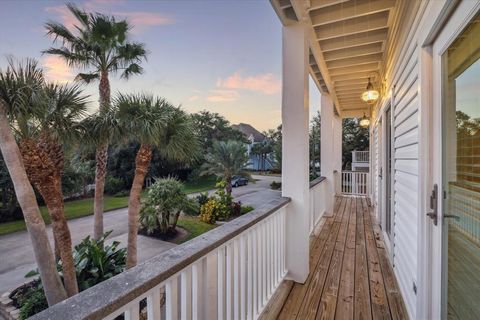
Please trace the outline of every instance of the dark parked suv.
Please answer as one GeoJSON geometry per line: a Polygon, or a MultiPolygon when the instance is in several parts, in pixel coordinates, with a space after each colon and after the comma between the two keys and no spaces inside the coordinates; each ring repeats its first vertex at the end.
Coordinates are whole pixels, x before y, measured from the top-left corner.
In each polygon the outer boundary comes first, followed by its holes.
{"type": "Polygon", "coordinates": [[[248,183],[248,179],[244,177],[240,176],[233,176],[232,179],[231,183],[233,187],[239,187],[237,186],[247,185],[248,183]]]}

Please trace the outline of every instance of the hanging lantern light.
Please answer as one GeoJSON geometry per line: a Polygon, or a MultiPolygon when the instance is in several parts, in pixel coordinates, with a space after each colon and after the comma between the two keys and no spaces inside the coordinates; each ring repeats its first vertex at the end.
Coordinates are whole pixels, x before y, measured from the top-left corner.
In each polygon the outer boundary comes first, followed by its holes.
{"type": "Polygon", "coordinates": [[[370,124],[370,119],[366,116],[365,112],[359,123],[360,127],[365,128],[367,128],[370,124]]]}
{"type": "Polygon", "coordinates": [[[379,92],[376,90],[374,88],[370,80],[370,78],[368,78],[368,83],[366,89],[366,91],[362,93],[361,98],[364,101],[368,104],[372,104],[376,102],[378,100],[379,96],[379,92]]]}

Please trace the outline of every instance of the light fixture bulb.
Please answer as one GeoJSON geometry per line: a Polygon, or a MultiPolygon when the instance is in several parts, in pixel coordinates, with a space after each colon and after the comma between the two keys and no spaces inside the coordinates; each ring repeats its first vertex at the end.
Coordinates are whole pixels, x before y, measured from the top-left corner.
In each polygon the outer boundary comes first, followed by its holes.
{"type": "Polygon", "coordinates": [[[370,124],[370,120],[367,116],[366,118],[365,112],[359,123],[360,127],[365,128],[367,128],[370,124]]]}
{"type": "Polygon", "coordinates": [[[367,86],[366,91],[362,93],[361,98],[362,100],[368,104],[372,104],[376,102],[378,100],[379,96],[379,92],[376,90],[374,88],[370,80],[370,78],[368,78],[368,82],[367,86]]]}

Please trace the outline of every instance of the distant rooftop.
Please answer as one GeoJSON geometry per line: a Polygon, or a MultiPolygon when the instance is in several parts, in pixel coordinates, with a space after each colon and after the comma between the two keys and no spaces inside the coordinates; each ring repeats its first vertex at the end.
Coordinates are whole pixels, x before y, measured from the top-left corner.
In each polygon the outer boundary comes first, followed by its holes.
{"type": "Polygon", "coordinates": [[[262,133],[249,124],[241,123],[237,125],[232,125],[233,128],[240,131],[241,132],[248,138],[253,135],[254,142],[261,142],[265,140],[267,138],[262,133]]]}

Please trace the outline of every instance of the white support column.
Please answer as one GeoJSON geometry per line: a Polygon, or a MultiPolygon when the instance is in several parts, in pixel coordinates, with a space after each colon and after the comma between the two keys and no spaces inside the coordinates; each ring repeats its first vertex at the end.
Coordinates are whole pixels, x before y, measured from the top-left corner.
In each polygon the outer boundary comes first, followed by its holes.
{"type": "Polygon", "coordinates": [[[337,177],[341,177],[342,153],[342,120],[338,117],[335,116],[333,103],[330,97],[326,95],[321,95],[321,117],[322,121],[321,130],[321,175],[326,177],[326,182],[325,213],[328,216],[333,215],[334,200],[335,192],[335,183],[339,182],[334,180],[337,177]],[[337,176],[333,173],[337,170],[337,176]]]}
{"type": "Polygon", "coordinates": [[[308,130],[309,126],[308,79],[308,55],[309,49],[306,37],[306,29],[304,25],[296,24],[283,27],[283,78],[282,101],[282,195],[291,198],[291,202],[287,208],[286,223],[286,264],[288,272],[287,277],[299,283],[304,283],[309,273],[309,157],[308,130]]]}

